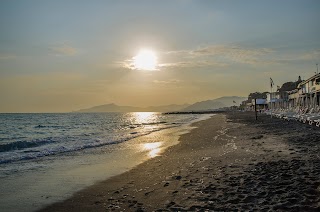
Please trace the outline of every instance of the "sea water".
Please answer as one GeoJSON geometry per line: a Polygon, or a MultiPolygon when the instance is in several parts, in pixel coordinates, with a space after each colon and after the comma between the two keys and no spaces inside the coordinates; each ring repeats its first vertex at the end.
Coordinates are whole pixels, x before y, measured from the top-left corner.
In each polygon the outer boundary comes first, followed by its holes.
{"type": "Polygon", "coordinates": [[[49,114],[0,114],[0,211],[33,211],[53,202],[60,201],[70,196],[77,191],[96,182],[121,173],[128,170],[149,158],[157,156],[166,148],[177,143],[179,135],[186,132],[188,124],[208,117],[208,115],[188,114],[172,115],[147,112],[139,112],[135,113],[71,113],[49,114]]]}

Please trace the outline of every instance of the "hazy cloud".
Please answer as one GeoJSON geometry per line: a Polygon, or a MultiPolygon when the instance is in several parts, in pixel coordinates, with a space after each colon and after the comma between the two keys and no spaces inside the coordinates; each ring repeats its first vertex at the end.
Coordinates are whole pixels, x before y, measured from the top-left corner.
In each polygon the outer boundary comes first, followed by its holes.
{"type": "Polygon", "coordinates": [[[271,63],[270,59],[264,58],[274,52],[272,49],[266,48],[247,48],[239,46],[234,46],[219,45],[215,46],[210,46],[194,50],[190,53],[196,56],[210,56],[214,59],[221,60],[228,62],[233,62],[249,64],[266,63],[264,62],[271,63]]]}
{"type": "Polygon", "coordinates": [[[115,62],[115,64],[119,65],[119,66],[127,69],[134,70],[135,68],[134,64],[132,59],[126,59],[128,60],[120,61],[115,62]]]}
{"type": "Polygon", "coordinates": [[[191,54],[192,51],[188,50],[178,50],[176,51],[170,51],[164,52],[164,54],[173,55],[186,55],[191,54]]]}
{"type": "Polygon", "coordinates": [[[249,56],[263,55],[266,54],[271,53],[274,51],[272,50],[267,48],[263,48],[251,49],[238,46],[230,46],[222,45],[219,45],[215,46],[210,46],[191,51],[192,54],[204,55],[202,54],[209,55],[214,55],[221,54],[230,55],[249,56]]]}
{"type": "Polygon", "coordinates": [[[175,65],[178,66],[182,66],[188,64],[195,67],[204,66],[227,66],[228,64],[235,63],[252,64],[265,63],[270,64],[276,62],[272,58],[272,56],[275,51],[269,48],[249,48],[233,45],[211,45],[196,49],[188,50],[169,51],[164,54],[175,56],[181,58],[188,59],[188,62],[176,63],[165,65],[163,66],[171,66],[175,65]],[[200,58],[206,58],[204,60],[200,58]],[[192,59],[192,62],[189,60],[192,59]]]}
{"type": "MultiPolygon", "coordinates": [[[[123,61],[117,62],[114,63],[116,64],[123,68],[133,70],[140,70],[135,66],[134,61],[133,59],[128,59],[123,61]]],[[[159,71],[160,64],[159,64],[157,65],[156,65],[154,69],[151,70],[153,71],[159,71]]]]}
{"type": "Polygon", "coordinates": [[[171,79],[169,80],[165,80],[167,81],[161,80],[154,80],[153,83],[158,84],[176,84],[181,82],[181,80],[175,79],[171,79]]]}
{"type": "Polygon", "coordinates": [[[320,49],[316,49],[318,50],[314,50],[310,52],[306,53],[301,56],[302,59],[307,60],[320,60],[320,49]]]}
{"type": "Polygon", "coordinates": [[[16,58],[16,56],[11,54],[0,53],[0,60],[7,60],[16,58]]]}
{"type": "Polygon", "coordinates": [[[72,56],[76,54],[77,54],[78,50],[73,47],[70,47],[72,46],[65,44],[61,44],[63,45],[60,45],[49,47],[50,52],[55,55],[60,56],[72,56]]]}
{"type": "MultiPolygon", "coordinates": [[[[289,64],[296,61],[315,60],[320,60],[320,49],[315,50],[304,54],[298,53],[293,54],[288,52],[280,52],[270,48],[250,48],[237,45],[211,45],[208,46],[191,50],[182,50],[162,52],[160,54],[164,56],[162,62],[158,64],[159,70],[163,69],[178,68],[188,68],[211,67],[226,67],[232,64],[261,65],[289,64]],[[167,60],[171,62],[166,62],[167,60]]],[[[131,70],[135,69],[132,58],[121,63],[121,66],[131,70]]]]}
{"type": "Polygon", "coordinates": [[[205,67],[211,67],[216,66],[223,67],[228,65],[225,63],[212,61],[206,60],[190,60],[188,61],[181,61],[177,62],[165,63],[159,64],[159,67],[162,68],[188,68],[205,67]]]}

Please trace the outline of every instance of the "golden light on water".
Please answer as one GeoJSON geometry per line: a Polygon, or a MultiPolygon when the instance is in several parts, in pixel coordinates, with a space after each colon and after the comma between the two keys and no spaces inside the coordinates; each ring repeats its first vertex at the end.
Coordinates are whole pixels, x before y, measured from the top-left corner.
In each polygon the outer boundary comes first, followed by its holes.
{"type": "Polygon", "coordinates": [[[140,50],[140,52],[134,57],[133,58],[133,64],[135,69],[142,70],[150,70],[148,71],[156,70],[157,66],[158,66],[157,57],[154,51],[148,50],[140,50]]]}
{"type": "Polygon", "coordinates": [[[162,144],[162,142],[157,142],[153,143],[147,143],[143,144],[143,149],[149,151],[149,154],[148,155],[152,158],[158,156],[161,150],[161,148],[160,148],[162,144]]]}
{"type": "Polygon", "coordinates": [[[136,122],[141,123],[146,123],[155,122],[153,121],[152,120],[152,119],[156,119],[157,117],[154,112],[135,112],[134,114],[136,121],[136,122]]]}

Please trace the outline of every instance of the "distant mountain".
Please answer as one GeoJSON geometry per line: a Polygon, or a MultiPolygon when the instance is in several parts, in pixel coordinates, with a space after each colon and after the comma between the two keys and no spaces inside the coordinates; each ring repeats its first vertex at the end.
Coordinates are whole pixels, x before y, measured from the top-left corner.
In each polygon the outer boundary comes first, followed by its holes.
{"type": "Polygon", "coordinates": [[[82,109],[75,112],[121,112],[136,111],[140,111],[140,108],[136,107],[128,106],[119,106],[115,104],[106,104],[104,105],[96,106],[86,109],[82,109]]]}
{"type": "Polygon", "coordinates": [[[159,106],[140,107],[126,106],[121,106],[114,104],[107,104],[93,107],[76,111],[74,112],[131,112],[162,112],[185,111],[193,111],[210,110],[217,109],[225,107],[229,107],[235,105],[239,105],[242,101],[246,100],[246,97],[228,96],[226,97],[221,97],[216,99],[203,101],[195,103],[191,105],[187,104],[179,105],[175,104],[159,106]],[[236,103],[232,102],[235,101],[236,103]]]}
{"type": "Polygon", "coordinates": [[[96,106],[86,109],[82,109],[74,112],[87,112],[85,113],[94,112],[162,112],[175,111],[179,111],[183,109],[184,108],[189,106],[189,104],[177,105],[176,104],[160,106],[152,106],[144,108],[142,107],[122,106],[121,106],[114,104],[106,104],[104,105],[96,106]]]}
{"type": "Polygon", "coordinates": [[[223,97],[218,98],[213,100],[219,102],[220,102],[224,104],[228,107],[236,105],[237,106],[239,106],[240,105],[242,101],[247,100],[247,97],[231,96],[225,96],[223,97]],[[236,103],[232,102],[235,101],[236,103]]]}
{"type": "Polygon", "coordinates": [[[220,108],[226,107],[226,105],[220,102],[218,102],[214,100],[205,100],[207,101],[203,101],[195,103],[183,109],[183,111],[199,111],[208,110],[212,110],[220,108]]]}
{"type": "Polygon", "coordinates": [[[183,109],[183,111],[195,111],[212,110],[221,108],[225,107],[229,107],[235,105],[240,105],[241,102],[247,99],[245,98],[247,97],[228,96],[226,97],[221,97],[213,100],[209,100],[198,102],[195,103],[183,109]]]}

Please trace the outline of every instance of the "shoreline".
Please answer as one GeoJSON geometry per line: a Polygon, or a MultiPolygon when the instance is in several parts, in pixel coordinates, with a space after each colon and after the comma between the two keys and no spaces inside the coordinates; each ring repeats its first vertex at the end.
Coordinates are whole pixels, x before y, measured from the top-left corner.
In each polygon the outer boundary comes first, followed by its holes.
{"type": "Polygon", "coordinates": [[[293,122],[285,122],[261,115],[256,122],[252,113],[239,113],[233,114],[227,113],[225,114],[218,114],[209,119],[192,124],[193,128],[189,133],[181,135],[177,145],[169,147],[164,153],[141,164],[131,170],[89,187],[78,192],[69,199],[49,206],[39,211],[92,211],[121,210],[132,211],[173,210],[177,211],[204,210],[270,210],[317,211],[320,207],[320,179],[320,169],[319,144],[320,132],[312,127],[293,122]]]}
{"type": "MultiPolygon", "coordinates": [[[[168,147],[176,144],[180,135],[189,131],[192,129],[191,124],[198,121],[209,118],[209,115],[201,115],[196,119],[188,123],[181,124],[181,125],[167,128],[136,136],[125,142],[122,142],[115,145],[108,145],[97,148],[89,148],[77,152],[63,153],[57,156],[49,156],[45,158],[36,159],[31,162],[36,163],[35,169],[26,169],[3,178],[1,178],[1,188],[2,192],[0,202],[1,208],[5,211],[35,211],[59,201],[63,201],[71,197],[75,193],[97,183],[121,174],[150,159],[162,153],[168,147]]],[[[27,166],[30,161],[26,161],[21,164],[27,166]]],[[[21,163],[14,164],[18,170],[21,163]]]]}

